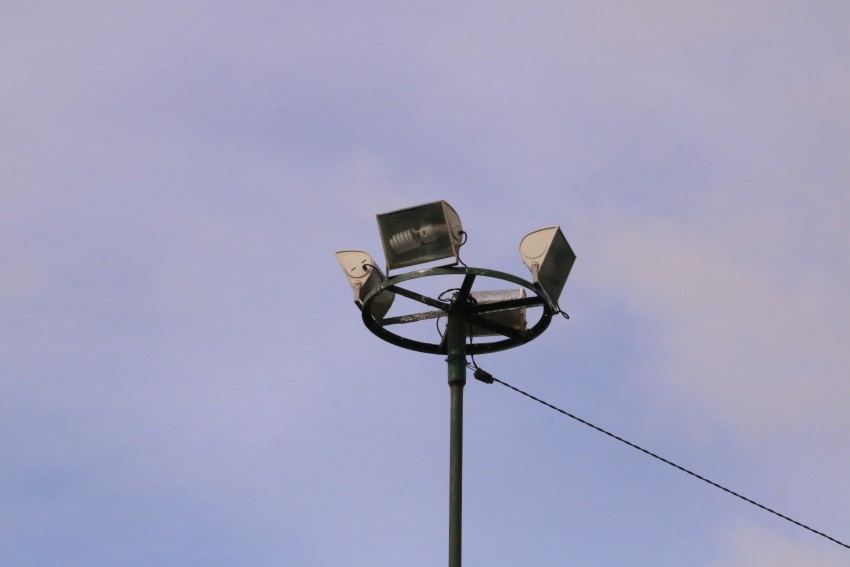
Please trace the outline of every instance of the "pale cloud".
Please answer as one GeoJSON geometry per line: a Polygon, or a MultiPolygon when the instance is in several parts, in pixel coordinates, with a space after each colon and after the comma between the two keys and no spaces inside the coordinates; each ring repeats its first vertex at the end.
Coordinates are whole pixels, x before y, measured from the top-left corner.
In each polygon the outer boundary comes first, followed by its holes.
{"type": "Polygon", "coordinates": [[[726,547],[719,559],[713,564],[717,567],[799,567],[804,565],[808,567],[838,567],[846,564],[846,550],[828,547],[834,545],[830,542],[817,545],[789,539],[759,526],[748,524],[740,524],[727,534],[726,547]]]}
{"type": "MultiPolygon", "coordinates": [[[[718,27],[714,32],[687,42],[682,50],[662,54],[663,68],[641,67],[660,80],[650,90],[669,110],[658,116],[675,124],[675,130],[656,129],[662,136],[648,141],[625,166],[640,163],[639,173],[674,172],[681,166],[691,174],[659,180],[668,191],[644,191],[645,179],[620,179],[624,184],[575,216],[581,233],[590,233],[587,261],[596,284],[610,288],[646,320],[661,324],[641,341],[650,357],[642,372],[668,397],[668,403],[712,418],[753,439],[775,438],[805,425],[832,438],[833,427],[848,427],[846,405],[850,392],[845,376],[850,370],[845,338],[850,334],[850,260],[850,242],[844,217],[850,206],[850,169],[844,157],[850,149],[850,115],[845,109],[850,80],[842,70],[850,41],[836,41],[829,33],[813,39],[779,23],[794,17],[787,7],[770,12],[771,25],[748,34],[737,22],[745,13],[723,7],[699,29],[718,27]],[[679,161],[692,152],[681,152],[674,138],[704,156],[699,162],[679,161]],[[643,196],[651,194],[667,207],[647,210],[639,206],[643,196]],[[631,210],[622,209],[622,195],[635,194],[631,210]],[[605,221],[586,225],[584,217],[605,221]]],[[[672,39],[650,36],[640,49],[656,49],[672,39]]],[[[639,108],[660,110],[639,91],[639,108]]],[[[685,17],[688,9],[672,10],[669,17],[685,17]]],[[[641,34],[648,30],[639,25],[628,33],[641,34]]],[[[702,4],[695,12],[714,9],[702,4]]]]}
{"type": "Polygon", "coordinates": [[[795,272],[792,258],[781,258],[782,264],[769,269],[748,259],[774,247],[771,232],[788,230],[788,226],[766,227],[756,217],[744,226],[729,227],[723,218],[713,218],[710,227],[701,223],[685,225],[657,219],[619,219],[606,225],[611,230],[600,258],[589,260],[597,266],[599,282],[629,297],[634,308],[648,319],[661,322],[659,334],[647,342],[652,362],[644,370],[673,400],[734,426],[745,435],[775,437],[800,426],[814,415],[828,414],[846,426],[846,400],[850,399],[850,386],[844,378],[850,370],[850,356],[842,345],[850,330],[850,305],[840,281],[822,273],[795,272]]]}

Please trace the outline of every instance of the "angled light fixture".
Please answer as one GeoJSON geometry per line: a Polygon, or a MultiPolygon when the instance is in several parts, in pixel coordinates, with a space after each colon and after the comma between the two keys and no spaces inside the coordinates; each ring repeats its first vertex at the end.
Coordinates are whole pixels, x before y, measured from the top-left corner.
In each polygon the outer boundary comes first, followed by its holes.
{"type": "Polygon", "coordinates": [[[453,257],[456,264],[459,259],[459,248],[462,243],[462,228],[460,218],[454,209],[444,200],[377,215],[377,221],[387,263],[387,270],[415,265],[453,257]]]}
{"type": "MultiPolygon", "coordinates": [[[[517,332],[525,332],[527,328],[526,307],[515,307],[510,309],[482,313],[480,317],[517,332]]],[[[527,295],[524,288],[493,291],[474,291],[469,294],[479,305],[483,305],[519,299],[525,299],[527,295]]],[[[469,333],[473,336],[496,336],[500,333],[472,324],[469,333]]]]}
{"type": "Polygon", "coordinates": [[[531,272],[533,283],[539,285],[547,297],[549,304],[554,310],[558,310],[558,300],[576,258],[575,254],[568,243],[559,226],[555,226],[538,230],[530,233],[522,239],[519,248],[521,258],[531,272]]]}
{"type": "MultiPolygon", "coordinates": [[[[373,288],[383,282],[386,278],[369,254],[363,251],[352,250],[336,252],[337,259],[354,291],[354,299],[356,304],[361,307],[365,298],[373,288]]],[[[396,294],[386,290],[376,296],[370,305],[371,313],[378,319],[382,319],[389,310],[396,294]]]]}

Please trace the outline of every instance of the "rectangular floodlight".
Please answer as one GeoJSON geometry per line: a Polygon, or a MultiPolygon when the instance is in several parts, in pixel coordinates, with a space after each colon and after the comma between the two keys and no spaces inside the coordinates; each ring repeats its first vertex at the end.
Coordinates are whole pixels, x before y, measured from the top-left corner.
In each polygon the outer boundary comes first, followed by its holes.
{"type": "MultiPolygon", "coordinates": [[[[515,307],[507,310],[482,313],[481,317],[520,332],[524,332],[527,328],[526,307],[515,307]]],[[[524,288],[519,289],[490,291],[479,291],[471,292],[470,295],[479,305],[496,303],[510,300],[523,299],[527,296],[524,288]]],[[[470,331],[473,336],[496,336],[500,334],[490,330],[473,324],[470,331]]]]}
{"type": "Polygon", "coordinates": [[[387,263],[387,270],[431,262],[437,260],[454,257],[457,264],[462,230],[460,218],[452,207],[445,200],[377,215],[377,221],[387,263]]]}

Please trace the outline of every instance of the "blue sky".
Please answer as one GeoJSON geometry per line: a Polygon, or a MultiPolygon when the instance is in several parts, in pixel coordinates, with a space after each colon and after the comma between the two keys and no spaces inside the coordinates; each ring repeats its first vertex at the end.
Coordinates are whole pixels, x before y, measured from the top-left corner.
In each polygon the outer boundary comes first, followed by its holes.
{"type": "MultiPolygon", "coordinates": [[[[491,373],[847,543],[850,402],[850,236],[846,219],[850,204],[850,6],[845,2],[363,2],[11,2],[0,5],[0,417],[0,566],[436,565],[446,562],[449,396],[443,359],[386,345],[364,329],[333,252],[364,248],[383,263],[374,214],[444,198],[457,210],[469,235],[465,262],[528,277],[516,251],[523,234],[559,223],[579,256],[561,302],[570,315],[525,347],[477,359],[491,373]]],[[[500,387],[470,381],[465,392],[464,561],[469,565],[837,566],[846,564],[850,552],[696,481],[500,387]]]]}

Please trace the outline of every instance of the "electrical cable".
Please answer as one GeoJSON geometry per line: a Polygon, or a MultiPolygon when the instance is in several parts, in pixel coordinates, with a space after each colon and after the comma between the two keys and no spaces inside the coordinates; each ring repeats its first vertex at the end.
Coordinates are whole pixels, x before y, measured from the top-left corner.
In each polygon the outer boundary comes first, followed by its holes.
{"type": "MultiPolygon", "coordinates": [[[[451,288],[444,291],[437,296],[437,300],[444,302],[454,302],[461,289],[459,288],[451,288]],[[453,294],[451,298],[445,298],[449,293],[453,294]]],[[[436,317],[436,323],[437,331],[442,340],[444,334],[439,326],[439,322],[442,316],[436,317]]],[[[478,302],[471,295],[467,297],[467,302],[473,305],[478,302]]],[[[470,343],[473,337],[470,334],[470,343]]]]}
{"type": "Polygon", "coordinates": [[[468,239],[468,233],[461,230],[460,235],[462,236],[462,240],[458,246],[457,259],[460,264],[468,268],[467,264],[461,260],[460,255],[460,248],[467,243],[468,239]]]}
{"type": "Polygon", "coordinates": [[[589,427],[664,463],[744,501],[789,522],[835,543],[845,548],[850,549],[849,545],[809,526],[791,518],[745,496],[654,453],[640,446],[570,413],[497,378],[477,366],[474,362],[466,365],[475,371],[474,375],[476,379],[485,383],[496,382],[512,390],[589,427]]]}
{"type": "Polygon", "coordinates": [[[446,298],[447,294],[454,292],[454,293],[458,293],[460,290],[460,288],[451,288],[444,291],[437,296],[437,300],[444,302],[449,302],[453,300],[450,298],[446,298]]]}

